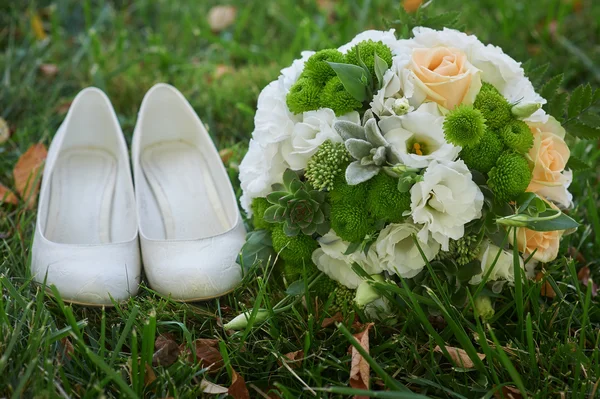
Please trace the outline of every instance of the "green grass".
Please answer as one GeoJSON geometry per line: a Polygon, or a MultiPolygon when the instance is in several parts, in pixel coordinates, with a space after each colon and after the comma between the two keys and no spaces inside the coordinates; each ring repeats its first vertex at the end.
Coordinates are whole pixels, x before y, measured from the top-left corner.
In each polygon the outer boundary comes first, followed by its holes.
{"type": "MultiPolygon", "coordinates": [[[[0,2],[0,115],[16,130],[9,141],[0,146],[0,183],[12,186],[12,168],[20,155],[35,141],[49,143],[64,115],[64,107],[80,89],[92,84],[108,92],[129,141],[143,93],[154,83],[164,81],[179,87],[207,125],[220,148],[234,148],[228,170],[237,188],[236,169],[252,130],[254,109],[258,92],[303,50],[338,47],[366,28],[384,28],[398,18],[397,1],[381,0],[331,1],[333,11],[329,15],[309,0],[229,1],[239,8],[235,24],[219,34],[211,33],[205,17],[214,1],[60,1],[0,2]],[[37,11],[42,17],[48,38],[41,42],[33,36],[30,19],[37,11]],[[41,63],[56,64],[59,73],[51,78],[38,72],[41,63]],[[233,68],[221,77],[216,71],[220,64],[233,68]]],[[[192,305],[180,304],[158,296],[144,286],[138,296],[113,309],[83,308],[52,299],[30,281],[28,263],[35,213],[19,207],[0,207],[1,260],[0,273],[0,397],[201,397],[200,381],[205,379],[229,387],[234,371],[244,377],[252,398],[268,392],[273,397],[344,397],[357,392],[348,389],[352,319],[366,320],[360,311],[351,310],[344,327],[320,327],[325,314],[286,295],[272,271],[254,268],[234,293],[214,301],[192,305]],[[151,362],[155,336],[168,333],[190,348],[196,338],[216,338],[226,364],[217,370],[207,370],[197,361],[183,357],[169,367],[145,367],[151,362]],[[245,309],[261,306],[270,311],[280,301],[296,304],[247,330],[229,334],[221,326],[245,309]],[[281,366],[283,354],[300,350],[306,352],[301,368],[281,366]],[[145,377],[152,371],[156,378],[146,386],[145,377]]],[[[600,239],[598,167],[578,174],[571,188],[577,200],[571,215],[584,223],[577,233],[564,238],[561,254],[575,248],[583,257],[572,259],[563,257],[548,265],[544,282],[523,280],[500,297],[494,318],[486,324],[451,305],[448,293],[437,289],[419,294],[386,282],[377,286],[393,300],[398,316],[395,323],[377,323],[371,331],[370,356],[373,397],[410,398],[418,394],[442,398],[491,397],[507,384],[532,397],[585,397],[600,392],[600,315],[597,298],[577,280],[577,271],[587,263],[599,282],[600,239]],[[472,356],[476,367],[468,371],[455,366],[441,353],[434,351],[435,345],[460,347],[472,356]],[[558,294],[552,301],[539,295],[546,280],[558,294]],[[474,353],[487,355],[479,362],[474,353]]],[[[588,81],[598,88],[600,79],[600,7],[595,0],[576,2],[553,0],[501,2],[493,0],[472,1],[433,1],[429,6],[432,15],[460,8],[465,29],[500,47],[519,61],[550,62],[549,75],[565,72],[565,88],[588,81]]],[[[574,155],[597,166],[600,150],[595,141],[570,142],[574,155]]]]}

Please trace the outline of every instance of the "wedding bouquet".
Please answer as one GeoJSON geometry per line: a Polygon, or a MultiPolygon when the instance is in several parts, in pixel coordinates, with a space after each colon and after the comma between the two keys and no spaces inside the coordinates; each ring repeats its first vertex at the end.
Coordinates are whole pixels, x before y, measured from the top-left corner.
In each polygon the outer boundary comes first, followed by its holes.
{"type": "MultiPolygon", "coordinates": [[[[579,225],[562,211],[570,207],[573,199],[567,188],[572,181],[565,127],[541,108],[548,101],[536,92],[520,64],[495,46],[482,44],[477,38],[449,28],[439,31],[419,26],[411,39],[398,40],[393,31],[365,31],[338,49],[305,52],[260,94],[248,153],[240,164],[241,204],[252,219],[255,231],[249,234],[246,246],[255,249],[242,254],[242,261],[256,261],[257,246],[271,247],[288,285],[320,271],[326,275],[310,287],[337,310],[352,306],[353,295],[360,308],[372,301],[384,310],[387,303],[372,290],[371,281],[389,281],[418,289],[433,273],[448,286],[457,307],[468,303],[468,290],[476,286],[496,293],[534,269],[538,262],[549,262],[557,257],[561,237],[579,225]]],[[[581,86],[575,111],[581,112],[599,96],[588,86],[581,86]]],[[[559,83],[555,78],[542,91],[554,96],[559,83]]],[[[586,131],[588,127],[578,122],[571,124],[576,132],[586,131]]],[[[561,117],[565,109],[566,95],[562,101],[561,117]]]]}

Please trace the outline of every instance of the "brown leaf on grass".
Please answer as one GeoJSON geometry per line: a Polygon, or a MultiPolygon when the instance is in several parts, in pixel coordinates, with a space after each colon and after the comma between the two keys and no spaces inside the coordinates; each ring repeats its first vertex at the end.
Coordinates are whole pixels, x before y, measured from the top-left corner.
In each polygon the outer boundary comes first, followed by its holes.
{"type": "Polygon", "coordinates": [[[573,258],[579,263],[584,264],[588,263],[587,262],[585,258],[575,247],[572,246],[568,248],[568,254],[573,258]]]}
{"type": "Polygon", "coordinates": [[[145,364],[145,368],[144,379],[145,386],[147,386],[151,384],[156,380],[156,376],[153,369],[152,368],[149,364],[145,364]]]}
{"type": "Polygon", "coordinates": [[[230,148],[220,149],[219,154],[221,159],[224,164],[227,164],[233,155],[233,150],[230,148]]]}
{"type": "Polygon", "coordinates": [[[502,390],[498,390],[494,393],[494,397],[498,399],[522,399],[522,396],[520,392],[516,387],[510,386],[504,386],[500,389],[502,390]]]}
{"type": "Polygon", "coordinates": [[[30,24],[31,22],[31,28],[33,33],[37,40],[42,40],[46,39],[47,35],[43,27],[43,23],[41,18],[39,14],[37,13],[36,13],[31,16],[30,24]]]}
{"type": "Polygon", "coordinates": [[[59,361],[62,362],[65,360],[71,360],[72,356],[74,353],[74,347],[69,338],[70,337],[64,337],[60,340],[61,346],[62,344],[63,349],[58,355],[59,361]]]}
{"type": "Polygon", "coordinates": [[[10,138],[11,134],[11,130],[8,124],[4,119],[0,117],[0,144],[2,144],[8,140],[10,138]]]}
{"type": "Polygon", "coordinates": [[[172,365],[178,358],[180,352],[179,345],[175,342],[174,337],[170,334],[166,334],[164,335],[160,335],[156,338],[155,345],[155,353],[153,354],[152,363],[153,366],[162,366],[166,367],[172,365]]]}
{"type": "Polygon", "coordinates": [[[57,75],[59,71],[57,65],[53,64],[41,64],[39,68],[42,75],[46,76],[51,78],[57,75]]]}
{"type": "MultiPolygon", "coordinates": [[[[349,384],[352,388],[368,390],[370,383],[370,367],[368,363],[353,345],[350,346],[351,356],[351,361],[350,380],[349,384]]],[[[369,330],[375,323],[368,323],[360,333],[354,334],[354,336],[364,350],[368,353],[369,351],[369,330]]],[[[355,396],[356,399],[361,397],[355,396]]]]}
{"type": "Polygon", "coordinates": [[[60,115],[65,115],[68,111],[72,103],[72,100],[68,100],[70,101],[65,101],[59,104],[56,108],[56,112],[60,115]]]}
{"type": "Polygon", "coordinates": [[[232,377],[232,383],[228,390],[228,394],[235,399],[249,399],[250,397],[248,389],[245,382],[244,378],[240,375],[234,370],[232,369],[233,374],[232,377]]]}
{"type": "Polygon", "coordinates": [[[217,79],[225,75],[230,74],[234,72],[234,70],[231,66],[223,64],[220,64],[216,66],[214,73],[214,78],[217,79]]]}
{"type": "Polygon", "coordinates": [[[41,175],[40,171],[47,154],[46,147],[40,143],[32,145],[18,160],[13,170],[13,174],[16,190],[22,199],[26,202],[27,208],[34,209],[41,180],[41,175]]]}
{"type": "MultiPolygon", "coordinates": [[[[446,346],[447,351],[455,365],[462,368],[470,369],[474,367],[474,363],[467,353],[467,352],[460,348],[450,347],[451,346],[446,346]]],[[[443,353],[443,351],[439,345],[434,348],[435,352],[443,353]]],[[[477,353],[477,355],[481,360],[485,359],[486,355],[477,353]]]]}
{"type": "MultiPolygon", "coordinates": [[[[584,266],[584,267],[580,269],[577,275],[578,279],[583,285],[587,287],[589,284],[591,276],[591,272],[588,266],[584,266]]],[[[591,290],[592,288],[592,297],[594,297],[598,295],[598,286],[594,281],[591,290]]]]}
{"type": "Polygon", "coordinates": [[[202,393],[211,394],[224,394],[228,393],[228,388],[215,384],[205,379],[203,379],[200,384],[200,386],[202,393]]]}
{"type": "Polygon", "coordinates": [[[334,316],[327,318],[324,319],[321,326],[323,328],[325,328],[335,324],[337,322],[342,322],[343,320],[343,315],[339,312],[337,312],[334,316]]]}
{"type": "Polygon", "coordinates": [[[335,22],[336,18],[335,9],[335,2],[332,0],[317,0],[316,4],[319,11],[326,15],[327,19],[328,22],[331,23],[335,22]]]}
{"type": "Polygon", "coordinates": [[[407,13],[412,13],[416,12],[421,5],[423,1],[424,0],[405,0],[401,3],[404,9],[407,13]]]}
{"type": "Polygon", "coordinates": [[[213,32],[217,33],[222,31],[228,27],[232,25],[235,20],[237,13],[237,8],[230,6],[216,6],[211,8],[208,14],[208,22],[210,27],[213,32]]]}
{"type": "MultiPolygon", "coordinates": [[[[204,367],[210,367],[210,372],[214,372],[218,369],[223,366],[224,363],[223,358],[218,348],[219,341],[216,339],[197,339],[194,343],[196,356],[196,360],[201,362],[204,367]]],[[[188,361],[193,361],[195,356],[187,351],[189,353],[188,357],[188,361]]],[[[182,352],[188,350],[183,343],[180,348],[182,352]]]]}
{"type": "MultiPolygon", "coordinates": [[[[540,294],[545,297],[549,298],[553,298],[557,295],[556,294],[550,283],[546,280],[545,279],[541,288],[540,294]]],[[[535,278],[535,281],[539,282],[543,279],[544,275],[542,271],[538,272],[535,278]]]]}
{"type": "Polygon", "coordinates": [[[12,191],[5,186],[0,183],[0,203],[7,203],[15,205],[19,204],[18,203],[18,199],[12,191]]]}
{"type": "MultiPolygon", "coordinates": [[[[293,369],[297,368],[301,366],[304,356],[304,351],[302,350],[298,350],[300,351],[291,352],[284,355],[287,360],[286,362],[288,366],[289,366],[293,369]]],[[[282,365],[282,360],[278,360],[279,365],[282,365]]]]}

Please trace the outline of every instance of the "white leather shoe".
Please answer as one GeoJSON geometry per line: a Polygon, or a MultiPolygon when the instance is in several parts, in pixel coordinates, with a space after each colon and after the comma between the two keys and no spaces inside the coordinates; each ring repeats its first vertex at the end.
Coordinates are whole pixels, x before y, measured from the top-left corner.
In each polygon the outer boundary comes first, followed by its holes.
{"type": "Polygon", "coordinates": [[[126,143],[110,101],[100,89],[88,88],[80,92],[74,100],[64,121],[53,140],[46,160],[40,193],[35,234],[32,250],[31,271],[35,281],[57,286],[63,300],[86,305],[112,305],[111,299],[122,301],[137,293],[141,272],[134,193],[126,143]]]}
{"type": "Polygon", "coordinates": [[[132,152],[140,237],[144,267],[150,287],[159,293],[181,301],[193,301],[211,299],[232,291],[242,278],[241,268],[236,262],[245,238],[245,230],[230,181],[216,149],[204,126],[190,105],[179,91],[167,84],[157,84],[145,95],[139,112],[133,139],[132,152]]]}

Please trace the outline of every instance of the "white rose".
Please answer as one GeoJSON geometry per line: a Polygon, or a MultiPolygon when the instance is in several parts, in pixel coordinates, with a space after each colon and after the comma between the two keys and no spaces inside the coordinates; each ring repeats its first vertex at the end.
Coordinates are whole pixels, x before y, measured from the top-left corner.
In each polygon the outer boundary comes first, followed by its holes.
{"type": "MultiPolygon", "coordinates": [[[[488,240],[484,240],[481,245],[478,258],[481,262],[481,273],[473,276],[469,282],[471,284],[479,284],[487,273],[490,272],[487,281],[492,281],[503,280],[513,284],[514,280],[514,264],[512,251],[505,250],[493,244],[488,240]],[[499,258],[495,261],[497,256],[499,258]]],[[[520,267],[524,268],[523,260],[519,256],[520,267]]]]}
{"type": "Polygon", "coordinates": [[[471,173],[463,161],[459,160],[455,162],[444,162],[432,161],[423,176],[423,181],[416,183],[411,189],[411,209],[414,222],[425,226],[419,233],[421,241],[426,241],[429,231],[435,240],[441,244],[443,250],[447,252],[450,238],[456,240],[464,236],[464,225],[474,219],[481,217],[481,213],[484,197],[478,186],[473,182],[471,173]]]}
{"type": "MultiPolygon", "coordinates": [[[[396,274],[406,278],[411,278],[415,276],[422,270],[426,263],[412,237],[413,234],[417,234],[419,230],[413,223],[401,223],[399,224],[390,224],[381,231],[375,245],[377,253],[381,262],[381,267],[388,272],[396,274]]],[[[436,256],[440,249],[440,245],[435,241],[428,234],[426,240],[421,240],[418,236],[417,238],[420,247],[429,262],[436,256]]]]}
{"type": "Polygon", "coordinates": [[[363,41],[372,40],[376,42],[379,41],[391,48],[393,54],[395,54],[398,49],[399,43],[395,35],[395,29],[391,29],[388,31],[368,30],[360,33],[356,36],[348,43],[338,48],[338,50],[344,54],[348,52],[352,47],[359,43],[363,41]]]}
{"type": "Polygon", "coordinates": [[[382,272],[375,252],[371,249],[367,256],[361,251],[357,251],[349,255],[344,255],[347,249],[349,244],[340,238],[331,230],[329,233],[318,239],[320,247],[313,252],[312,256],[312,260],[318,268],[332,279],[351,289],[356,289],[363,280],[352,269],[352,265],[355,261],[370,275],[378,274],[382,272]]]}
{"type": "Polygon", "coordinates": [[[335,142],[343,142],[342,138],[332,126],[338,120],[346,120],[360,125],[360,117],[358,113],[354,111],[336,119],[333,109],[325,108],[317,110],[303,113],[303,121],[295,125],[291,136],[282,144],[282,155],[292,169],[296,170],[305,169],[310,158],[317,151],[319,146],[328,140],[335,142]]]}
{"type": "Polygon", "coordinates": [[[241,163],[239,169],[239,177],[243,193],[240,201],[242,206],[247,213],[251,215],[251,205],[253,198],[265,196],[272,191],[271,184],[282,182],[282,177],[285,170],[288,166],[282,157],[280,151],[280,145],[275,143],[264,146],[255,140],[251,138],[248,151],[241,163]]]}
{"type": "Polygon", "coordinates": [[[430,102],[422,105],[415,111],[402,116],[393,116],[381,120],[379,125],[387,141],[399,152],[402,162],[409,167],[420,168],[426,168],[433,160],[442,161],[452,161],[457,158],[461,148],[448,143],[445,139],[443,128],[444,118],[440,112],[436,103],[430,102]]]}

